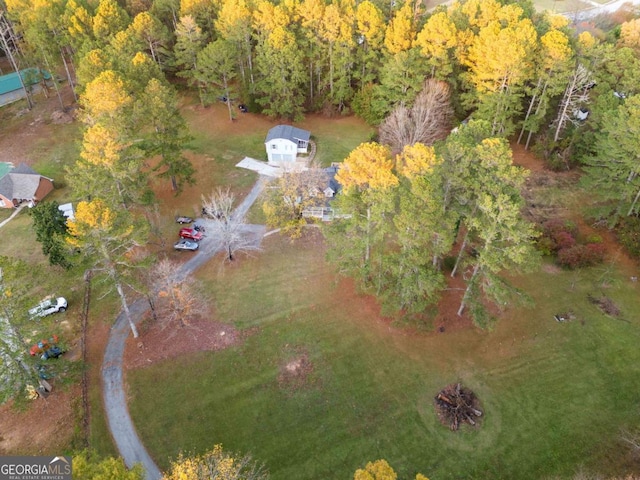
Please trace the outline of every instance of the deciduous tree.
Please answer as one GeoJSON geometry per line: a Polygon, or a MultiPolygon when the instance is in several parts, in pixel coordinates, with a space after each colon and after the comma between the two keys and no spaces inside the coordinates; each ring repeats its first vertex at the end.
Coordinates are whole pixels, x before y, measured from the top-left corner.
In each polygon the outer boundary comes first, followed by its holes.
{"type": "Polygon", "coordinates": [[[171,465],[169,471],[164,474],[163,480],[208,480],[212,479],[237,480],[268,480],[269,476],[263,466],[258,464],[248,455],[241,456],[224,451],[221,445],[215,445],[211,451],[199,456],[187,457],[181,454],[171,465]]]}
{"type": "Polygon", "coordinates": [[[170,39],[169,33],[166,27],[158,19],[148,12],[142,12],[135,16],[133,21],[129,27],[137,39],[145,46],[145,50],[149,52],[154,62],[162,65],[163,57],[167,56],[166,48],[170,39]]]}
{"type": "Polygon", "coordinates": [[[104,45],[110,41],[115,34],[126,29],[130,22],[130,18],[124,9],[114,0],[100,0],[94,16],[92,24],[93,34],[97,41],[104,45]]]}
{"type": "Polygon", "coordinates": [[[234,261],[234,255],[238,252],[246,252],[259,249],[259,246],[255,244],[249,236],[243,216],[236,214],[233,209],[235,197],[229,189],[218,189],[207,197],[202,196],[202,209],[204,214],[211,219],[210,226],[207,233],[220,242],[220,247],[225,253],[224,257],[226,261],[234,261]]]}
{"type": "Polygon", "coordinates": [[[221,37],[234,45],[239,68],[244,82],[247,83],[254,84],[253,65],[252,20],[252,5],[244,0],[228,0],[223,1],[215,23],[215,28],[221,37]]]}
{"type": "Polygon", "coordinates": [[[418,34],[415,42],[431,67],[431,77],[441,80],[445,80],[454,72],[454,50],[457,46],[458,42],[458,31],[454,22],[451,20],[446,12],[439,12],[429,17],[423,28],[418,34]]]}
{"type": "Polygon", "coordinates": [[[425,82],[422,90],[411,107],[400,105],[394,109],[390,115],[383,121],[379,129],[381,142],[390,146],[394,153],[400,152],[405,146],[420,143],[430,145],[443,138],[450,132],[453,113],[450,103],[450,89],[447,83],[430,79],[425,82]]]}
{"type": "Polygon", "coordinates": [[[206,312],[206,306],[197,293],[195,283],[192,277],[185,277],[179,274],[179,264],[168,259],[164,259],[152,266],[149,278],[152,282],[151,289],[155,297],[154,310],[162,328],[172,327],[177,324],[181,328],[189,325],[190,321],[206,312]]]}
{"type": "Polygon", "coordinates": [[[299,237],[302,231],[302,227],[307,223],[302,213],[307,209],[322,206],[326,201],[323,191],[327,185],[328,175],[317,165],[307,169],[284,169],[282,176],[270,185],[265,196],[263,208],[268,225],[275,228],[281,228],[284,233],[293,237],[299,237]]]}
{"type": "Polygon", "coordinates": [[[329,254],[332,261],[338,265],[341,272],[356,277],[363,288],[370,288],[375,285],[381,286],[380,266],[385,246],[385,238],[391,226],[390,220],[393,209],[393,189],[400,183],[394,172],[394,164],[389,148],[375,143],[364,143],[351,152],[344,161],[335,178],[343,189],[336,203],[338,209],[349,217],[334,221],[326,230],[329,243],[332,247],[329,254]]]}
{"type": "Polygon", "coordinates": [[[474,87],[474,93],[468,100],[467,107],[477,107],[476,117],[491,121],[493,134],[509,136],[515,130],[514,118],[522,108],[520,100],[525,83],[530,79],[533,71],[532,56],[537,44],[537,33],[530,19],[521,18],[523,11],[514,5],[502,7],[503,15],[509,19],[505,22],[495,20],[482,27],[469,48],[466,64],[469,68],[468,79],[474,87]]]}
{"type": "Polygon", "coordinates": [[[80,249],[84,255],[95,260],[98,272],[103,273],[115,288],[120,299],[125,317],[129,324],[134,338],[138,338],[138,331],[129,310],[129,304],[125,290],[125,279],[128,274],[128,269],[133,267],[133,259],[132,252],[144,242],[146,233],[144,226],[138,222],[134,222],[127,210],[117,210],[110,208],[102,199],[95,199],[89,202],[83,201],[78,203],[74,220],[69,222],[69,235],[66,240],[73,246],[80,249]]]}

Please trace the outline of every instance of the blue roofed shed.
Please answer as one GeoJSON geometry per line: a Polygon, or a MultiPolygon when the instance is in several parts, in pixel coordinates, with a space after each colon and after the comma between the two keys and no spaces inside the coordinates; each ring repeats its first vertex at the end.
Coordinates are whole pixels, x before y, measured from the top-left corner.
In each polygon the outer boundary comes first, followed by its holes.
{"type": "MultiPolygon", "coordinates": [[[[23,89],[17,71],[0,77],[0,107],[19,100],[25,97],[25,93],[23,89]]],[[[40,89],[40,82],[51,80],[51,76],[47,71],[34,68],[28,68],[19,72],[25,87],[30,91],[36,91],[40,89]]]]}

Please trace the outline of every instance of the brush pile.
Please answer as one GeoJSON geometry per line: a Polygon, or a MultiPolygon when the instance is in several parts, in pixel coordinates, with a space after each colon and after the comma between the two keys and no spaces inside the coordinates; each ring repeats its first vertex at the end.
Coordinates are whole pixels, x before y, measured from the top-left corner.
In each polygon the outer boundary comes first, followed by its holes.
{"type": "Polygon", "coordinates": [[[436,410],[441,422],[445,425],[449,425],[451,430],[456,431],[463,422],[473,426],[477,425],[477,419],[482,416],[482,411],[478,409],[479,403],[478,399],[472,391],[457,383],[449,385],[442,390],[435,396],[434,401],[436,410]]]}

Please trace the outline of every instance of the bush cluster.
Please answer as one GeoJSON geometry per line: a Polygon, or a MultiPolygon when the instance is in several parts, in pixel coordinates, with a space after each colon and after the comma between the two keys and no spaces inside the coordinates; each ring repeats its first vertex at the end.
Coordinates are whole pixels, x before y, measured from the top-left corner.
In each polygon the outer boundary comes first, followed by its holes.
{"type": "Polygon", "coordinates": [[[553,219],[545,222],[542,226],[542,234],[538,240],[538,248],[544,255],[555,255],[558,264],[571,269],[596,265],[604,261],[606,251],[601,238],[596,235],[590,236],[585,243],[579,241],[577,226],[571,222],[560,219],[553,219]]]}
{"type": "Polygon", "coordinates": [[[630,255],[640,259],[640,217],[636,216],[631,216],[629,217],[623,217],[616,226],[616,232],[618,240],[626,249],[630,255]]]}

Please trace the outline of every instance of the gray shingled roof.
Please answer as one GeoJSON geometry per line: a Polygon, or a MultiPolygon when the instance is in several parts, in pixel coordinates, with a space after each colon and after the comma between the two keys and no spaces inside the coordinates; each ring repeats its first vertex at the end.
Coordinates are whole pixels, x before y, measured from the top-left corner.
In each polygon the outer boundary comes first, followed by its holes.
{"type": "Polygon", "coordinates": [[[299,140],[306,141],[308,142],[310,138],[310,132],[305,130],[300,129],[289,125],[279,125],[270,129],[265,140],[265,143],[271,140],[279,138],[287,139],[295,143],[299,140]]]}
{"type": "Polygon", "coordinates": [[[34,197],[40,182],[41,175],[36,172],[25,164],[20,164],[0,179],[0,194],[10,199],[31,199],[34,197]]]}

